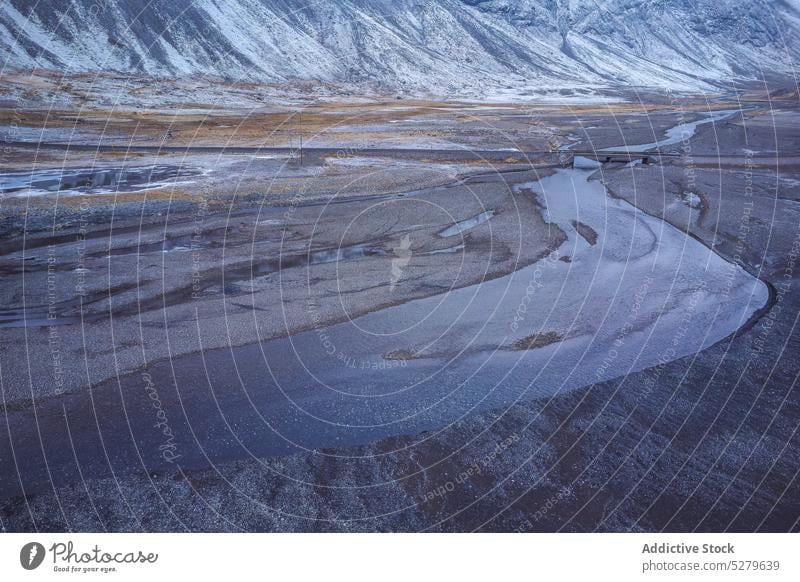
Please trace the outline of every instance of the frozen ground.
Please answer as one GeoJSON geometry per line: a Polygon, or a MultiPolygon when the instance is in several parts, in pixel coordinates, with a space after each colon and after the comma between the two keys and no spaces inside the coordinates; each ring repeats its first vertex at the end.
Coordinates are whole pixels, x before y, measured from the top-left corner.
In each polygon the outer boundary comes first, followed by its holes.
{"type": "Polygon", "coordinates": [[[191,178],[202,175],[204,170],[197,168],[165,165],[113,167],[77,168],[48,169],[37,171],[0,173],[0,196],[9,195],[21,197],[58,193],[63,196],[90,194],[103,194],[126,193],[165,188],[173,188],[194,183],[191,178]]]}
{"type": "MultiPolygon", "coordinates": [[[[3,241],[3,273],[27,284],[3,290],[15,313],[4,313],[3,323],[31,320],[31,325],[5,329],[3,384],[8,441],[0,442],[1,458],[26,458],[3,473],[0,518],[7,529],[74,529],[461,530],[793,529],[800,509],[789,489],[796,479],[794,330],[791,318],[770,315],[798,311],[794,294],[780,291],[797,240],[793,184],[787,180],[770,199],[770,167],[741,168],[740,150],[764,137],[756,124],[715,170],[692,166],[686,158],[656,164],[567,169],[552,163],[533,169],[518,160],[492,164],[447,160],[439,171],[441,184],[418,182],[432,162],[392,164],[360,157],[273,172],[291,188],[304,183],[303,197],[288,206],[273,205],[282,195],[211,199],[205,208],[189,198],[129,206],[82,249],[67,231],[34,235],[24,250],[11,239],[3,241]],[[63,294],[55,301],[64,326],[46,328],[52,243],[63,294]],[[94,273],[83,305],[73,303],[80,257],[94,273]],[[355,187],[328,199],[330,170],[355,187]],[[61,390],[26,378],[59,379],[61,390]],[[744,234],[742,216],[753,200],[744,234]],[[56,364],[54,344],[65,354],[56,364]]],[[[594,113],[590,123],[567,114],[535,125],[536,140],[577,136],[585,124],[612,146],[620,118],[594,113]]],[[[659,138],[679,116],[658,113],[655,126],[644,116],[627,115],[632,134],[659,138]]],[[[715,124],[708,123],[687,138],[700,156],[715,124]]],[[[519,122],[500,117],[504,132],[519,122]]]]}

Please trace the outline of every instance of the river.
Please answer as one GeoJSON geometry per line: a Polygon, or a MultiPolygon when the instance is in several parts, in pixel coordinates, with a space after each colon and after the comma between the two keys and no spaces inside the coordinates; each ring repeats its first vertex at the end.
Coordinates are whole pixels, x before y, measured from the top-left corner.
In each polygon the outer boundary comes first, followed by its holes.
{"type": "MultiPolygon", "coordinates": [[[[477,412],[508,407],[518,401],[545,398],[693,354],[731,335],[769,301],[766,285],[677,228],[609,195],[593,168],[561,169],[541,180],[516,186],[522,194],[536,197],[548,222],[566,233],[566,241],[544,259],[501,278],[380,310],[347,322],[257,344],[186,355],[153,364],[145,373],[134,373],[78,393],[61,396],[7,414],[13,452],[4,439],[0,451],[3,460],[16,459],[16,471],[3,470],[0,498],[27,493],[92,477],[108,477],[145,469],[149,471],[208,467],[221,462],[368,443],[388,436],[429,434],[477,412]]],[[[470,221],[457,223],[441,232],[457,249],[470,229],[492,220],[492,208],[470,221]]],[[[312,316],[316,298],[308,298],[312,316]]]]}

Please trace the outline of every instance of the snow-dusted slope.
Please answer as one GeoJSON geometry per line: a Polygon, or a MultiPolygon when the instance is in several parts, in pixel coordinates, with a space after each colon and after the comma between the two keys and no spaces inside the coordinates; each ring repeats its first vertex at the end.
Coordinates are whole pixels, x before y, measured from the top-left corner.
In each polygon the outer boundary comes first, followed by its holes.
{"type": "Polygon", "coordinates": [[[463,93],[511,88],[628,85],[698,88],[735,79],[756,79],[766,75],[792,75],[800,52],[800,2],[793,0],[158,0],[1,0],[0,5],[0,66],[18,68],[39,67],[73,71],[113,70],[158,75],[210,74],[276,83],[304,79],[332,82],[368,82],[385,88],[463,93]]]}

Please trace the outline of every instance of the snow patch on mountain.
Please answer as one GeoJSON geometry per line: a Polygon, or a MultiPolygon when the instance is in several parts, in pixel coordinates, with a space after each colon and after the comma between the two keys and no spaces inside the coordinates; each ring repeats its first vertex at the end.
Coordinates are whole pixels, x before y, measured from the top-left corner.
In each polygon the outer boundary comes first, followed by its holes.
{"type": "Polygon", "coordinates": [[[160,76],[208,75],[270,83],[289,83],[300,80],[369,85],[395,91],[463,95],[617,86],[667,87],[689,90],[708,90],[731,81],[793,76],[800,51],[800,0],[441,0],[437,1],[405,0],[154,0],[144,3],[127,0],[72,0],[69,4],[53,0],[4,0],[0,5],[0,65],[5,69],[45,68],[68,72],[113,71],[160,76]]]}

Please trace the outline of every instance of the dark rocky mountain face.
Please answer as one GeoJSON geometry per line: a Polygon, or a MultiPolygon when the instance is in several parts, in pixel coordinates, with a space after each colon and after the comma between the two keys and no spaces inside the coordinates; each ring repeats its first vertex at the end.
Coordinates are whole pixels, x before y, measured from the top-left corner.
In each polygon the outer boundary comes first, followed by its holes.
{"type": "Polygon", "coordinates": [[[69,72],[108,70],[167,76],[211,75],[278,83],[306,80],[352,83],[362,82],[387,89],[462,94],[493,94],[543,88],[605,87],[623,85],[703,89],[737,80],[760,79],[765,75],[790,77],[800,52],[800,1],[796,0],[462,0],[346,0],[342,1],[272,0],[75,0],[67,4],[54,0],[5,0],[0,7],[0,60],[6,68],[49,68],[69,72]]]}

